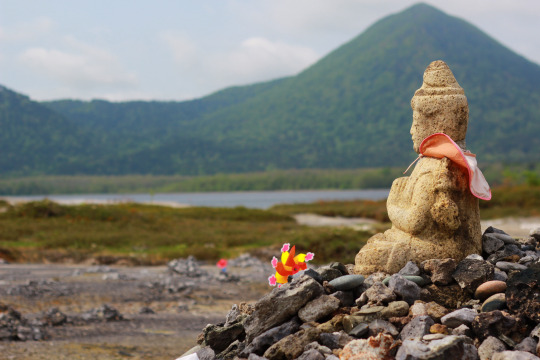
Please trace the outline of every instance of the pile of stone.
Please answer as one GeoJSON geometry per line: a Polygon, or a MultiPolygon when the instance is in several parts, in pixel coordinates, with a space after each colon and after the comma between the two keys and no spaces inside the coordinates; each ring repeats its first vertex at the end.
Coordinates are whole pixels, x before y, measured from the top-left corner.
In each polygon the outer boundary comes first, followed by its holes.
{"type": "Polygon", "coordinates": [[[47,338],[47,335],[44,328],[44,324],[38,320],[31,320],[21,315],[22,314],[10,306],[0,303],[0,341],[18,341],[39,340],[43,340],[47,338]]]}
{"type": "Polygon", "coordinates": [[[69,296],[73,294],[73,289],[68,285],[57,281],[47,280],[29,280],[24,284],[13,286],[7,289],[7,295],[17,296],[21,296],[29,298],[40,298],[46,296],[52,296],[56,297],[63,296],[69,296]]]}
{"type": "Polygon", "coordinates": [[[489,228],[483,235],[483,256],[472,255],[459,262],[452,259],[433,259],[417,264],[410,262],[396,274],[375,273],[366,278],[352,274],[353,265],[335,263],[316,269],[309,269],[280,288],[276,288],[253,305],[233,306],[224,323],[206,326],[199,337],[198,345],[183,355],[190,358],[207,359],[339,359],[353,360],[369,359],[539,359],[540,315],[540,228],[532,232],[530,238],[515,240],[499,229],[489,228]]]}
{"type": "Polygon", "coordinates": [[[112,306],[105,304],[97,308],[92,309],[84,313],[69,316],[62,312],[58,308],[53,307],[44,312],[42,316],[33,318],[29,318],[24,316],[18,311],[11,306],[0,303],[0,341],[19,341],[42,340],[49,340],[50,336],[47,333],[47,327],[57,327],[67,325],[84,325],[94,322],[107,322],[124,320],[124,317],[112,306]]]}
{"type": "Polygon", "coordinates": [[[206,276],[209,274],[201,268],[198,262],[195,257],[190,255],[185,259],[181,258],[170,261],[167,265],[169,270],[173,273],[185,276],[194,277],[199,277],[206,276]]]}

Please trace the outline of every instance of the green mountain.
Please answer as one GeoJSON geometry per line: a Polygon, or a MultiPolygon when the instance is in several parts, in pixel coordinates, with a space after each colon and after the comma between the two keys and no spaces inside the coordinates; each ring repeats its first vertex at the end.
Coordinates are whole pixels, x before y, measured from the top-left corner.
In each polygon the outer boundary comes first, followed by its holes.
{"type": "MultiPolygon", "coordinates": [[[[118,102],[65,100],[42,103],[65,120],[81,140],[72,151],[69,166],[53,160],[48,168],[33,168],[36,161],[10,167],[12,172],[38,171],[46,173],[128,174],[203,174],[297,168],[349,168],[383,166],[406,166],[415,156],[409,134],[412,116],[409,103],[414,91],[421,86],[423,72],[431,61],[441,59],[447,62],[469,99],[470,115],[467,143],[470,150],[478,154],[480,162],[532,162],[540,160],[540,96],[540,66],[514,53],[469,23],[446,14],[428,5],[419,4],[381,20],[298,75],[269,82],[226,89],[203,98],[185,102],[118,102]]],[[[63,155],[67,137],[60,147],[50,147],[51,154],[63,155]]],[[[56,124],[45,120],[48,131],[60,131],[56,124]]],[[[33,141],[34,137],[21,132],[17,135],[33,141]]]]}

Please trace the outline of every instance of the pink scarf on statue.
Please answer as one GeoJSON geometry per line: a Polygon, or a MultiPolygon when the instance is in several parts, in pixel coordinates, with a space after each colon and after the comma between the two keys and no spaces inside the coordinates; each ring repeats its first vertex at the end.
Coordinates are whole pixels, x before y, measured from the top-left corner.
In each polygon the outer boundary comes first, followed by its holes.
{"type": "Polygon", "coordinates": [[[420,146],[420,154],[418,158],[415,162],[420,158],[426,156],[440,159],[446,157],[467,170],[469,177],[469,188],[472,194],[476,197],[483,200],[491,200],[491,192],[490,187],[477,165],[476,156],[468,151],[464,152],[449,136],[443,133],[436,133],[429,136],[423,140],[420,146]]]}

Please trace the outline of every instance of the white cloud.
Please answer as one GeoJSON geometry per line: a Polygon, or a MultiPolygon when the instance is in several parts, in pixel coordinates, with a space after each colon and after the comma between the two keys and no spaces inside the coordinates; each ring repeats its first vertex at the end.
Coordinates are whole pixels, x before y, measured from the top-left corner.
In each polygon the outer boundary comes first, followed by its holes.
{"type": "Polygon", "coordinates": [[[164,42],[172,53],[174,58],[176,62],[181,64],[188,65],[192,64],[196,59],[197,53],[197,49],[195,45],[188,36],[184,34],[170,31],[166,31],[159,34],[160,40],[164,42]]]}
{"type": "Polygon", "coordinates": [[[33,40],[42,37],[51,31],[55,25],[55,24],[50,18],[41,16],[43,17],[38,17],[29,21],[17,24],[9,28],[4,28],[0,29],[0,40],[9,41],[24,41],[33,40]]]}
{"type": "Polygon", "coordinates": [[[128,87],[137,84],[137,77],[132,73],[125,71],[116,57],[107,51],[87,44],[79,41],[72,37],[66,37],[65,42],[68,46],[69,50],[61,50],[42,47],[32,47],[25,50],[19,57],[23,64],[36,72],[37,74],[44,75],[55,80],[60,83],[77,89],[85,91],[92,88],[104,87],[128,87]]]}
{"type": "Polygon", "coordinates": [[[251,37],[242,42],[240,46],[229,53],[221,54],[214,59],[208,66],[216,75],[221,74],[222,78],[243,82],[248,81],[255,81],[266,80],[287,75],[292,75],[312,64],[320,57],[314,50],[307,47],[291,45],[280,41],[273,41],[260,37],[251,37]]]}

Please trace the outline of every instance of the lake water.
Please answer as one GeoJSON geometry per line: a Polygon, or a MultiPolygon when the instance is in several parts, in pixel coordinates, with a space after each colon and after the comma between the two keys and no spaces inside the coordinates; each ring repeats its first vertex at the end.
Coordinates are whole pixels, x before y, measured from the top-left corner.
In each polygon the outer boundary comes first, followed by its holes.
{"type": "Polygon", "coordinates": [[[147,194],[100,194],[66,195],[21,196],[5,197],[11,201],[17,201],[38,200],[46,198],[64,204],[95,203],[111,203],[126,202],[151,203],[175,206],[188,205],[195,206],[230,207],[243,206],[249,208],[266,209],[276,204],[309,203],[324,200],[353,200],[357,199],[374,200],[386,199],[389,189],[376,189],[374,190],[328,190],[284,191],[260,191],[238,192],[216,192],[194,193],[157,193],[153,195],[147,194]]]}

